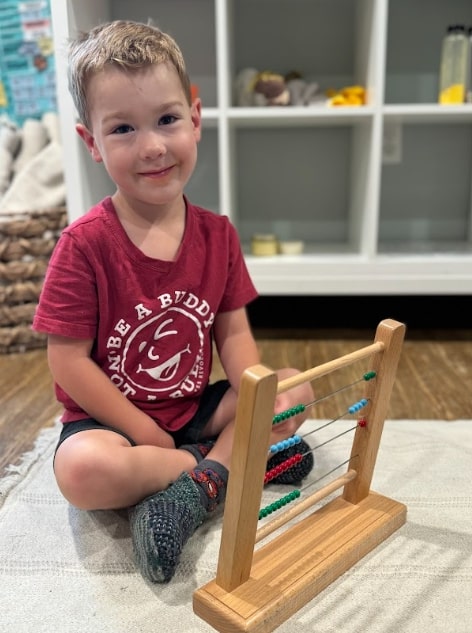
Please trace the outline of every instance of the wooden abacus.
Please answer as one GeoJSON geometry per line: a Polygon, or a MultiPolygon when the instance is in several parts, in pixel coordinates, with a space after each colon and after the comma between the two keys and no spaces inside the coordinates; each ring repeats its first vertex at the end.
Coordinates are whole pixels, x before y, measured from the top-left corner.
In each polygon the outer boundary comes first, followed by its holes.
{"type": "Polygon", "coordinates": [[[373,344],[279,382],[275,373],[262,365],[257,365],[247,370],[242,379],[237,409],[234,444],[223,524],[216,578],[194,592],[193,607],[195,613],[221,633],[269,633],[280,625],[406,522],[406,506],[370,490],[376,459],[404,337],[405,325],[387,318],[378,325],[373,344]],[[370,359],[370,367],[377,379],[365,383],[365,397],[368,402],[365,411],[366,426],[356,426],[347,472],[285,512],[283,519],[275,520],[257,529],[276,395],[308,381],[312,381],[363,359],[370,359]],[[303,514],[303,518],[257,549],[255,545],[277,529],[303,514]],[[342,493],[316,510],[311,507],[341,488],[342,493]]]}

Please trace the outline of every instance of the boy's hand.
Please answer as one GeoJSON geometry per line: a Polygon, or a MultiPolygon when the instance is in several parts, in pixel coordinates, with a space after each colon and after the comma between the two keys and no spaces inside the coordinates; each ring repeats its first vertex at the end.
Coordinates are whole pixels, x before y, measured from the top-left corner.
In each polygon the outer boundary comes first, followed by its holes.
{"type": "Polygon", "coordinates": [[[159,427],[157,423],[150,417],[145,418],[141,412],[139,412],[139,422],[136,420],[126,431],[138,445],[144,445],[157,446],[164,448],[175,449],[175,443],[171,435],[166,431],[159,427]]]}
{"type": "MultiPolygon", "coordinates": [[[[296,433],[301,423],[306,416],[301,417],[300,413],[299,415],[288,418],[282,422],[278,423],[273,426],[273,432],[282,439],[289,437],[296,433]]],[[[293,397],[290,396],[290,391],[277,395],[275,402],[274,414],[282,413],[301,403],[297,402],[294,402],[293,397]]]]}
{"type": "MultiPolygon", "coordinates": [[[[314,399],[314,394],[310,383],[305,382],[301,384],[277,395],[275,401],[274,414],[281,413],[300,405],[306,407],[312,403],[314,399]]],[[[307,417],[307,411],[305,410],[273,426],[273,433],[283,439],[287,438],[297,433],[298,429],[307,417]]],[[[298,370],[287,368],[278,372],[280,380],[293,376],[300,373],[298,370]]]]}

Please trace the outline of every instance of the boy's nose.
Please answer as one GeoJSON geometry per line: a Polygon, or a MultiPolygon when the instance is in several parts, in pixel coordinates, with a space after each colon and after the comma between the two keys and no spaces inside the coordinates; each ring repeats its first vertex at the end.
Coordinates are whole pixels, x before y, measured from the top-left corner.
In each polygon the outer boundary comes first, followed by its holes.
{"type": "Polygon", "coordinates": [[[141,153],[144,157],[148,159],[152,159],[161,155],[166,152],[166,147],[162,135],[154,131],[143,133],[143,134],[140,140],[141,148],[141,153]]]}

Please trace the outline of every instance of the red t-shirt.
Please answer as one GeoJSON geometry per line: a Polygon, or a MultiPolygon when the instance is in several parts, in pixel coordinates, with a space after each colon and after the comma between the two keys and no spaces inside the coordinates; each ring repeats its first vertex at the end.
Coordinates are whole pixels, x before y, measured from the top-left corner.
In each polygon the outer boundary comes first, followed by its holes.
{"type": "MultiPolygon", "coordinates": [[[[212,325],[216,314],[240,308],[256,298],[257,294],[246,267],[236,230],[227,218],[190,204],[187,199],[186,226],[180,250],[175,261],[162,261],[145,256],[128,238],[117,216],[111,198],[106,198],[64,230],[51,257],[33,324],[35,330],[72,338],[94,339],[92,358],[129,400],[156,420],[165,430],[177,430],[187,423],[198,408],[199,399],[209,380],[212,361],[212,325]]],[[[65,408],[61,421],[68,422],[89,416],[56,384],[56,396],[65,408]]]]}

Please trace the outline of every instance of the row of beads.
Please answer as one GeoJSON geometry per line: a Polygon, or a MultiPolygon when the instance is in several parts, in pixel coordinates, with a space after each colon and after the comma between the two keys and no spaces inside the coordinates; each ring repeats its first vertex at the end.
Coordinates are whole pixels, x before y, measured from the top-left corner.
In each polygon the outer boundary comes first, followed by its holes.
{"type": "Polygon", "coordinates": [[[301,453],[297,453],[286,460],[280,464],[267,471],[264,478],[264,485],[266,484],[276,477],[289,469],[301,461],[303,457],[301,453]]]}
{"type": "Polygon", "coordinates": [[[350,406],[348,410],[349,414],[353,414],[357,412],[363,408],[367,405],[368,401],[368,400],[364,398],[350,406]]]}
{"type": "Polygon", "coordinates": [[[287,495],[260,510],[259,515],[259,520],[267,516],[273,512],[278,510],[289,503],[300,497],[301,492],[298,489],[291,492],[287,495]]]}
{"type": "Polygon", "coordinates": [[[278,414],[274,415],[273,420],[273,424],[277,424],[298,414],[305,411],[305,404],[299,404],[278,414]]]}
{"type": "Polygon", "coordinates": [[[296,434],[288,438],[270,446],[270,453],[274,454],[281,451],[300,443],[302,439],[300,435],[296,434]]]}

